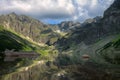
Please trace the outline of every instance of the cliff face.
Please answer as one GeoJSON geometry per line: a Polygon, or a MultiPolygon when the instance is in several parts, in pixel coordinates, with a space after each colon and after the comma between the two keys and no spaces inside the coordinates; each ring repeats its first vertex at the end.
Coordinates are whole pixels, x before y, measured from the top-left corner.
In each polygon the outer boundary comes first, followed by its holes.
{"type": "Polygon", "coordinates": [[[103,25],[103,27],[106,31],[107,32],[112,33],[115,32],[113,33],[118,32],[120,31],[120,25],[119,27],[120,23],[120,1],[119,0],[115,0],[113,4],[104,12],[104,16],[102,20],[101,21],[103,25]]]}
{"type": "Polygon", "coordinates": [[[119,0],[115,0],[113,4],[105,11],[104,16],[108,16],[118,14],[120,13],[119,9],[120,11],[120,1],[119,0]]]}

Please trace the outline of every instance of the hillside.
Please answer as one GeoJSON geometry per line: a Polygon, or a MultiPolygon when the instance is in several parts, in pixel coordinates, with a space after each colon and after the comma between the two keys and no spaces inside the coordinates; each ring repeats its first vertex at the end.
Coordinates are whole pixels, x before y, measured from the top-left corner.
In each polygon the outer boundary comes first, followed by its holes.
{"type": "Polygon", "coordinates": [[[105,45],[104,44],[104,48],[103,46],[99,52],[102,57],[108,62],[114,64],[120,64],[120,38],[116,38],[118,39],[115,39],[109,42],[105,45]]]}

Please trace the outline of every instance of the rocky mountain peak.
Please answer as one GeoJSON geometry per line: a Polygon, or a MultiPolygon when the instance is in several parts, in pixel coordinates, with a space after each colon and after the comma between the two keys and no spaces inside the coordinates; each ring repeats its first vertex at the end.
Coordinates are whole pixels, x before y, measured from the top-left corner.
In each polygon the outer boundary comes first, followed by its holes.
{"type": "Polygon", "coordinates": [[[64,21],[59,24],[58,25],[61,31],[65,31],[65,32],[70,30],[71,29],[76,28],[74,27],[79,27],[81,25],[80,22],[68,21],[64,21]]]}
{"type": "Polygon", "coordinates": [[[17,17],[17,14],[14,12],[11,13],[6,16],[13,17],[17,17]]]}
{"type": "Polygon", "coordinates": [[[111,6],[104,12],[104,16],[107,16],[120,14],[120,0],[115,0],[111,6]]]}

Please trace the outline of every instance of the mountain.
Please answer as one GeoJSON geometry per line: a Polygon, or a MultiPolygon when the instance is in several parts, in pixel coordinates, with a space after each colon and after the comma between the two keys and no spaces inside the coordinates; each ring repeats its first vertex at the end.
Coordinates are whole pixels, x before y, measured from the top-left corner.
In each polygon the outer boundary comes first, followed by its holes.
{"type": "MultiPolygon", "coordinates": [[[[12,63],[8,64],[8,63],[3,61],[4,55],[4,51],[7,49],[12,50],[14,49],[16,51],[33,51],[38,53],[42,55],[38,57],[40,58],[42,57],[44,58],[50,54],[47,53],[52,53],[55,49],[54,50],[45,44],[47,43],[51,44],[57,41],[58,38],[61,37],[60,33],[57,33],[56,30],[51,27],[51,25],[44,24],[38,20],[35,19],[28,16],[22,15],[17,15],[17,14],[13,12],[13,13],[8,14],[4,15],[0,15],[0,47],[1,45],[0,52],[0,61],[1,65],[0,69],[2,67],[4,68],[1,72],[0,74],[5,71],[6,74],[8,69],[8,68],[10,65],[11,67],[12,63]],[[9,65],[7,68],[7,66],[6,67],[5,69],[4,66],[6,65],[8,65],[9,65]]],[[[23,63],[25,60],[26,62],[28,61],[23,59],[20,64],[23,63]]],[[[16,62],[14,63],[16,64],[20,62],[18,61],[16,62]]],[[[29,61],[31,61],[30,59],[29,61]]],[[[25,65],[24,63],[23,65],[25,65]]],[[[22,65],[18,65],[20,66],[22,65]]]]}
{"type": "Polygon", "coordinates": [[[61,35],[53,30],[49,25],[44,24],[38,20],[35,19],[24,15],[18,15],[14,12],[9,14],[4,15],[0,15],[0,46],[0,61],[1,67],[0,65],[1,70],[0,75],[3,74],[9,73],[22,66],[33,64],[32,63],[33,60],[23,59],[17,61],[17,60],[13,62],[5,62],[4,60],[4,56],[5,58],[4,52],[6,49],[11,50],[15,49],[14,50],[19,52],[20,51],[33,51],[37,53],[41,54],[38,58],[42,59],[41,58],[41,56],[44,60],[44,58],[48,57],[49,54],[47,53],[52,53],[55,49],[54,50],[45,44],[45,43],[50,42],[51,44],[58,39],[61,35]],[[19,65],[16,68],[16,66],[18,63],[19,65]],[[12,67],[12,71],[11,69],[12,67]]]}
{"type": "Polygon", "coordinates": [[[67,35],[61,39],[59,39],[57,43],[61,46],[67,45],[66,46],[66,47],[70,47],[71,44],[78,44],[82,42],[82,41],[86,44],[90,45],[90,44],[94,43],[104,37],[109,35],[118,34],[120,31],[120,13],[119,4],[120,6],[119,0],[115,0],[115,1],[104,13],[104,14],[103,18],[102,18],[95,22],[85,24],[75,30],[71,33],[71,32],[67,35]]]}
{"type": "Polygon", "coordinates": [[[60,23],[59,22],[58,27],[59,27],[61,31],[66,32],[67,32],[77,27],[80,27],[81,23],[80,25],[80,22],[67,21],[64,21],[60,23]]]}
{"type": "Polygon", "coordinates": [[[16,13],[12,12],[12,13],[5,15],[1,15],[0,18],[0,25],[2,25],[7,29],[13,30],[14,31],[20,34],[21,34],[27,38],[29,38],[34,41],[40,43],[45,43],[43,44],[48,43],[46,44],[50,45],[54,43],[58,40],[58,38],[62,37],[62,36],[72,30],[77,29],[75,28],[80,27],[81,24],[78,22],[68,21],[64,21],[60,23],[55,25],[45,24],[41,22],[40,21],[35,19],[28,16],[22,15],[17,15],[16,13]]]}
{"type": "Polygon", "coordinates": [[[50,27],[49,25],[44,24],[38,20],[35,19],[24,15],[18,15],[13,12],[14,13],[12,13],[5,15],[1,15],[0,18],[0,24],[4,26],[6,29],[10,29],[16,32],[25,36],[26,37],[30,38],[34,41],[40,43],[45,43],[53,38],[57,40],[57,37],[59,37],[59,34],[55,33],[50,27]]]}
{"type": "MultiPolygon", "coordinates": [[[[45,55],[45,57],[40,58],[40,60],[34,62],[38,65],[29,66],[21,69],[23,70],[21,71],[11,73],[12,69],[14,70],[14,66],[18,66],[21,64],[16,64],[11,67],[5,65],[1,67],[0,67],[2,71],[1,72],[8,70],[10,74],[0,77],[1,80],[9,80],[20,79],[27,80],[25,79],[32,80],[40,80],[38,79],[45,80],[98,80],[96,79],[103,80],[119,80],[120,78],[120,0],[115,0],[113,4],[104,12],[104,16],[102,17],[94,17],[96,18],[86,20],[83,24],[78,23],[70,21],[65,21],[55,25],[49,25],[44,24],[39,21],[24,15],[17,15],[14,13],[9,14],[0,16],[0,24],[4,26],[0,26],[0,46],[6,46],[0,49],[3,51],[7,48],[10,49],[14,48],[18,51],[20,50],[24,50],[28,49],[36,51],[36,46],[30,42],[30,41],[26,39],[27,37],[32,39],[33,41],[37,42],[36,44],[42,42],[52,46],[46,46],[42,48],[39,47],[38,51],[42,54],[40,55],[45,55]],[[52,55],[53,59],[50,59],[52,55]],[[21,36],[21,35],[25,37],[21,37],[21,36]]],[[[28,61],[26,62],[20,62],[24,64],[28,63],[28,61]]],[[[2,64],[4,64],[3,61],[2,64]]]]}
{"type": "Polygon", "coordinates": [[[91,23],[99,22],[102,17],[100,16],[98,16],[96,17],[92,19],[93,18],[87,19],[86,19],[82,25],[88,24],[91,23]]]}
{"type": "MultiPolygon", "coordinates": [[[[55,62],[58,64],[56,65],[65,66],[70,66],[70,70],[68,75],[74,80],[98,80],[96,79],[105,80],[119,80],[120,78],[120,37],[120,0],[115,0],[113,4],[104,12],[104,16],[96,21],[89,19],[86,23],[82,24],[81,23],[81,27],[78,27],[74,30],[70,32],[63,37],[58,39],[59,40],[55,43],[56,49],[57,47],[60,52],[60,53],[56,59],[55,62]],[[102,75],[101,77],[99,76],[104,74],[105,73],[104,78],[102,75]],[[71,67],[71,65],[74,65],[74,67],[71,67]],[[87,77],[86,76],[86,75],[90,77],[89,78],[87,77]],[[96,77],[94,76],[99,75],[96,77]],[[83,68],[84,66],[85,70],[83,68]],[[91,72],[96,72],[94,73],[91,72]],[[90,74],[95,74],[93,75],[90,74]],[[81,66],[82,64],[82,68],[81,66]],[[110,77],[107,77],[108,76],[110,77]]],[[[68,70],[69,69],[65,70],[68,71],[68,70]]]]}
{"type": "Polygon", "coordinates": [[[115,16],[116,14],[116,16],[120,13],[119,8],[120,10],[120,4],[119,0],[115,0],[113,4],[105,11],[104,16],[111,16],[111,15],[115,16]]]}

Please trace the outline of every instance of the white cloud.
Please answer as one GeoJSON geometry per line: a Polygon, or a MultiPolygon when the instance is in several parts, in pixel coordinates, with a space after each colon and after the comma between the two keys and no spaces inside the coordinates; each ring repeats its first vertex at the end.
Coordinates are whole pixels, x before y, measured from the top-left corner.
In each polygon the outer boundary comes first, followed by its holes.
{"type": "Polygon", "coordinates": [[[13,12],[25,14],[33,15],[41,17],[46,17],[50,18],[48,17],[52,18],[53,17],[54,19],[54,14],[56,18],[57,16],[57,15],[61,17],[63,16],[64,18],[64,14],[66,16],[70,16],[74,14],[75,10],[74,12],[74,5],[73,5],[71,0],[24,0],[26,1],[22,0],[10,0],[8,3],[8,0],[1,0],[0,2],[2,5],[0,6],[2,9],[1,8],[0,13],[4,13],[8,12],[6,13],[13,12]]]}
{"type": "Polygon", "coordinates": [[[19,14],[23,14],[38,18],[39,19],[50,19],[52,20],[57,19],[58,21],[58,19],[62,20],[60,19],[69,20],[67,19],[71,20],[73,19],[74,20],[78,20],[82,21],[88,18],[97,16],[98,15],[102,15],[105,9],[107,9],[109,6],[114,0],[0,0],[0,14],[6,13],[15,12],[19,14]]]}

